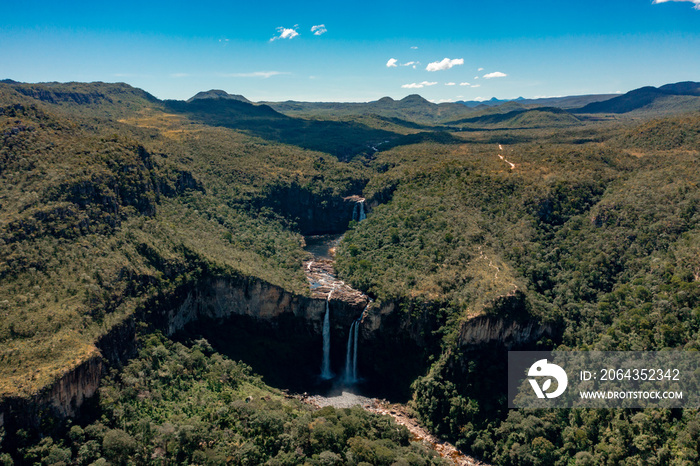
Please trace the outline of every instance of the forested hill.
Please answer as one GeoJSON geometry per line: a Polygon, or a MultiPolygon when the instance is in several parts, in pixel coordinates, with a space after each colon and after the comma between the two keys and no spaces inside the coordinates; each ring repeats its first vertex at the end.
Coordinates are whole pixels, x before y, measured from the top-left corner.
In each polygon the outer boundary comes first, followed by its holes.
{"type": "Polygon", "coordinates": [[[580,108],[571,111],[575,113],[625,113],[637,110],[654,110],[660,108],[675,112],[686,111],[700,111],[700,83],[691,81],[665,85],[658,88],[650,86],[644,87],[630,91],[622,95],[604,101],[590,103],[580,108]]]}
{"type": "Polygon", "coordinates": [[[366,181],[362,168],[338,162],[335,157],[257,138],[244,131],[208,126],[168,110],[141,90],[110,84],[24,85],[0,84],[0,201],[1,209],[0,278],[2,317],[0,321],[0,394],[30,394],[94,352],[94,341],[127,316],[211,274],[255,277],[297,293],[309,293],[300,265],[304,253],[297,223],[299,214],[278,209],[280,193],[289,188],[299,191],[312,204],[326,198],[338,199],[358,192],[366,181]]]}
{"type": "MultiPolygon", "coordinates": [[[[81,463],[104,460],[256,464],[361,464],[439,464],[439,460],[408,444],[403,432],[349,410],[312,414],[267,387],[243,365],[231,362],[202,340],[182,346],[155,334],[153,315],[166,315],[196,295],[210,297],[225,279],[244,290],[221,295],[254,302],[251,292],[270,300],[267,310],[311,298],[304,271],[303,234],[346,232],[335,257],[339,278],[373,298],[361,335],[360,365],[369,385],[377,380],[409,398],[418,419],[435,433],[488,462],[500,465],[638,464],[694,464],[700,462],[697,410],[507,410],[505,376],[508,349],[617,350],[700,350],[700,114],[683,108],[676,114],[582,115],[556,110],[529,110],[487,119],[442,126],[379,115],[304,119],[283,115],[270,107],[213,95],[188,101],[159,101],[143,91],[121,84],[4,84],[0,86],[0,394],[9,406],[67,378],[76,367],[102,357],[100,339],[133,316],[142,352],[123,372],[115,370],[100,391],[99,419],[79,421],[82,431],[51,421],[34,433],[21,429],[11,434],[14,461],[81,463]],[[369,213],[363,221],[352,220],[352,199],[363,199],[369,213]],[[528,125],[498,126],[526,116],[528,125]],[[216,426],[211,436],[202,427],[204,422],[216,426]]],[[[265,355],[298,351],[268,337],[287,333],[321,351],[320,321],[298,328],[292,319],[260,328],[247,319],[239,330],[265,355]]],[[[321,313],[331,299],[301,306],[300,321],[314,304],[321,313]]],[[[218,329],[225,319],[200,323],[218,329]]]]}

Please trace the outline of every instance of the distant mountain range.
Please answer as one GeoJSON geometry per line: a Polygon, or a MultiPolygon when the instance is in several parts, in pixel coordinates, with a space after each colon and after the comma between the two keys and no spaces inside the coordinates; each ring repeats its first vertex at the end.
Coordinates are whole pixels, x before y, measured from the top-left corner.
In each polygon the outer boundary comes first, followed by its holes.
{"type": "MultiPolygon", "coordinates": [[[[325,117],[331,116],[338,117],[369,114],[431,124],[457,121],[469,119],[471,114],[475,118],[474,112],[496,112],[505,113],[523,109],[543,107],[563,109],[573,114],[622,114],[632,112],[671,113],[694,111],[700,111],[700,83],[689,81],[657,87],[648,86],[621,94],[599,94],[527,99],[520,97],[513,99],[498,99],[494,97],[486,101],[463,101],[435,104],[418,95],[410,95],[400,100],[384,97],[376,101],[364,103],[287,102],[264,102],[282,114],[299,115],[325,117]]],[[[557,121],[561,119],[562,114],[558,113],[557,121]]],[[[482,121],[492,121],[494,118],[487,118],[482,121]]]]}
{"type": "Polygon", "coordinates": [[[161,101],[146,92],[123,83],[54,83],[28,84],[6,79],[2,83],[27,96],[51,103],[73,106],[80,105],[84,112],[91,108],[96,116],[114,118],[124,111],[119,103],[129,101],[134,107],[157,104],[174,113],[184,114],[206,124],[239,128],[260,136],[317,150],[325,150],[342,157],[348,157],[378,142],[415,131],[452,131],[456,129],[479,129],[557,127],[580,124],[585,115],[608,114],[659,115],[700,111],[700,83],[689,81],[655,87],[647,86],[620,95],[605,94],[528,99],[520,97],[510,100],[493,98],[485,102],[467,101],[435,104],[416,94],[409,95],[400,100],[384,97],[376,101],[361,103],[315,102],[252,102],[244,96],[214,89],[198,93],[186,101],[167,100],[161,101]],[[337,139],[327,148],[330,139],[326,136],[331,129],[337,139]]]}
{"type": "Polygon", "coordinates": [[[651,110],[655,107],[671,106],[684,107],[690,110],[700,110],[700,100],[693,97],[700,97],[700,82],[680,82],[673,84],[668,84],[658,88],[650,86],[639,88],[604,101],[591,103],[571,111],[575,113],[613,113],[617,114],[626,113],[646,108],[651,110]],[[681,99],[677,97],[691,97],[691,99],[681,99]]]}
{"type": "Polygon", "coordinates": [[[574,96],[552,97],[538,98],[528,99],[521,97],[514,99],[498,99],[494,97],[489,100],[483,101],[458,101],[458,103],[465,105],[471,108],[480,108],[498,106],[510,102],[515,102],[523,105],[532,106],[539,106],[554,107],[566,109],[571,108],[576,108],[591,103],[611,99],[619,94],[597,94],[595,95],[582,95],[574,96]]]}
{"type": "Polygon", "coordinates": [[[280,112],[291,116],[296,115],[323,117],[344,117],[362,115],[374,115],[389,118],[394,118],[430,124],[451,119],[456,119],[468,114],[471,110],[463,105],[455,103],[449,103],[435,104],[416,94],[412,94],[400,100],[395,100],[390,97],[384,97],[376,101],[364,103],[308,102],[287,101],[283,102],[262,102],[280,112]]]}

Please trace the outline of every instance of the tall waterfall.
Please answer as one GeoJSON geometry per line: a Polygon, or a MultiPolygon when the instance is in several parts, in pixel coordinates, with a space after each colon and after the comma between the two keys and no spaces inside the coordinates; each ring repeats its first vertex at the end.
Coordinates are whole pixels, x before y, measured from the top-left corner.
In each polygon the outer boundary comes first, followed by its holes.
{"type": "Polygon", "coordinates": [[[333,375],[330,368],[330,327],[329,304],[333,290],[330,291],[327,299],[325,315],[324,316],[322,334],[323,332],[323,355],[321,371],[321,377],[324,379],[331,379],[333,375]]]}
{"type": "Polygon", "coordinates": [[[358,342],[358,338],[359,328],[361,321],[357,319],[354,331],[354,343],[353,356],[352,377],[354,382],[357,382],[358,379],[357,374],[357,362],[358,342]]]}
{"type": "Polygon", "coordinates": [[[352,362],[352,353],[353,333],[353,329],[357,327],[359,322],[353,321],[350,328],[348,336],[346,352],[345,377],[345,383],[352,383],[354,378],[352,362]]]}
{"type": "Polygon", "coordinates": [[[345,377],[345,384],[351,384],[358,382],[357,371],[358,336],[361,320],[357,318],[351,325],[349,331],[346,352],[345,377]]]}

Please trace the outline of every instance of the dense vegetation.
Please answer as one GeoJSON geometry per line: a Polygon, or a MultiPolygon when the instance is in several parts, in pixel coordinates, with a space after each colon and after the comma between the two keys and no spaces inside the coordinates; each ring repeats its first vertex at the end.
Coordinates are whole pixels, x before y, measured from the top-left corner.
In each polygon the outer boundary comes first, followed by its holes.
{"type": "MultiPolygon", "coordinates": [[[[398,102],[383,99],[357,117],[353,106],[279,104],[276,109],[307,116],[303,120],[235,99],[163,103],[129,86],[106,84],[0,85],[0,395],[28,395],[47,385],[66,370],[95,353],[95,340],[124,318],[210,276],[254,277],[303,295],[310,291],[302,271],[304,215],[307,210],[331,211],[343,197],[362,193],[373,210],[364,222],[352,223],[338,249],[337,269],[344,280],[376,299],[373,310],[392,302],[407,319],[432,312],[428,371],[412,383],[412,406],[427,426],[464,449],[498,465],[698,464],[700,420],[696,410],[627,410],[507,411],[505,400],[505,349],[500,341],[474,347],[460,341],[461,330],[476,316],[538,324],[549,331],[523,348],[599,350],[700,349],[700,115],[691,113],[659,119],[658,112],[693,108],[697,96],[683,86],[661,88],[663,96],[640,106],[633,93],[606,105],[629,104],[637,114],[648,104],[657,119],[631,120],[625,116],[573,115],[554,109],[524,111],[514,103],[470,114],[469,121],[452,106],[434,106],[414,96],[398,102]],[[331,122],[314,118],[314,111],[336,118],[331,122]],[[310,202],[295,210],[299,198],[310,202]]],[[[190,348],[145,335],[141,356],[120,373],[113,373],[101,389],[99,417],[37,443],[30,432],[14,459],[29,462],[149,462],[271,464],[366,462],[373,464],[430,464],[422,449],[408,444],[405,431],[356,409],[310,411],[267,388],[247,368],[213,353],[203,341],[190,348]]]]}
{"type": "MultiPolygon", "coordinates": [[[[199,340],[189,347],[153,335],[144,341],[139,356],[120,372],[105,379],[99,394],[99,405],[93,412],[97,420],[88,424],[68,423],[62,427],[63,434],[34,439],[25,431],[18,432],[18,460],[24,464],[67,465],[145,464],[326,465],[441,465],[447,463],[419,443],[410,442],[410,432],[387,416],[370,414],[359,407],[348,409],[323,408],[315,410],[268,387],[246,365],[232,361],[214,352],[205,340],[199,340]]],[[[11,461],[9,455],[0,453],[0,461],[11,461]]]]}
{"type": "Polygon", "coordinates": [[[698,423],[696,410],[595,411],[507,411],[504,406],[505,351],[491,346],[476,348],[459,345],[458,330],[465,317],[482,313],[513,320],[523,317],[512,307],[504,315],[496,297],[521,292],[527,297],[520,311],[553,327],[552,340],[540,339],[538,348],[617,350],[699,349],[700,322],[700,202],[697,116],[649,122],[621,132],[603,144],[521,144],[500,149],[495,145],[468,144],[461,147],[438,145],[408,146],[380,154],[374,163],[382,174],[371,181],[366,190],[380,194],[383,186],[393,186],[392,202],[376,207],[367,221],[349,231],[339,251],[338,267],[354,284],[381,299],[405,302],[440,302],[450,315],[445,320],[442,355],[427,375],[414,381],[414,405],[425,423],[463,447],[497,464],[696,464],[700,454],[694,435],[698,423]],[[512,170],[497,154],[516,164],[512,170]]]}
{"type": "Polygon", "coordinates": [[[166,113],[136,90],[129,94],[121,85],[76,85],[50,86],[34,93],[45,101],[25,97],[34,87],[0,85],[0,187],[0,313],[0,395],[28,394],[47,384],[66,369],[95,353],[94,341],[128,315],[210,275],[253,276],[297,293],[309,293],[300,264],[305,255],[301,237],[295,230],[296,217],[272,210],[274,193],[282,186],[293,186],[315,197],[352,195],[362,182],[361,168],[338,162],[334,157],[257,139],[233,130],[194,124],[182,116],[166,113]],[[107,118],[113,112],[120,120],[107,118]]]}

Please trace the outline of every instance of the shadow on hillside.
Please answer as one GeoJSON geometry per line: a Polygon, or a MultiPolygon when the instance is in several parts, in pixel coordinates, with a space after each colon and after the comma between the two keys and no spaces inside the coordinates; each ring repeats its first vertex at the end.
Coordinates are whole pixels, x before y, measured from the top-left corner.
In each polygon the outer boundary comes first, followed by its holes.
{"type": "Polygon", "coordinates": [[[277,112],[267,105],[255,105],[231,99],[199,99],[190,102],[178,101],[166,101],[165,106],[172,112],[183,114],[194,120],[213,126],[221,126],[244,131],[264,139],[297,146],[306,149],[319,151],[331,154],[342,160],[347,161],[359,154],[370,154],[374,152],[373,147],[386,140],[392,140],[400,135],[384,130],[374,129],[360,123],[301,119],[289,117],[277,112]]]}

